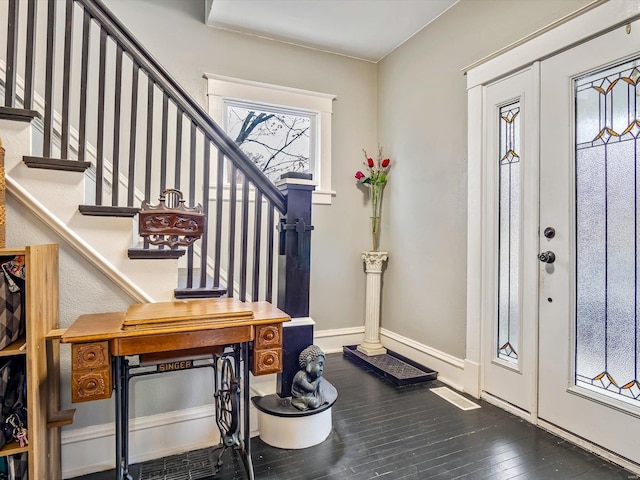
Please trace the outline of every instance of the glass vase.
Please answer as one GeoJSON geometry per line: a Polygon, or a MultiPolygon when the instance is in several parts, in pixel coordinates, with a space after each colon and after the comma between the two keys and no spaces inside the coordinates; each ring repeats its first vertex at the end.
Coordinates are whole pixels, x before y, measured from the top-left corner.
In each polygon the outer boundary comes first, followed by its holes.
{"type": "Polygon", "coordinates": [[[372,241],[372,251],[376,252],[379,248],[380,222],[382,199],[382,192],[385,184],[369,184],[372,203],[371,227],[372,241]]]}
{"type": "Polygon", "coordinates": [[[379,247],[379,237],[380,217],[379,216],[375,217],[370,217],[371,223],[372,245],[372,251],[377,252],[379,247]]]}

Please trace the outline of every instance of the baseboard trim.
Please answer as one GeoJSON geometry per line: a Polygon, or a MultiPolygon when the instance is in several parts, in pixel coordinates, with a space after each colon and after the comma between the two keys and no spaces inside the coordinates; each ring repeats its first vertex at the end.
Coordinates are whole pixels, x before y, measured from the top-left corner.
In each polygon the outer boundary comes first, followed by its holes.
{"type": "MultiPolygon", "coordinates": [[[[217,444],[220,436],[215,422],[215,410],[213,404],[199,407],[138,418],[130,420],[130,463],[136,463],[217,444]],[[167,438],[172,439],[168,448],[167,438]]],[[[115,425],[110,423],[71,430],[63,431],[61,436],[62,476],[66,479],[114,468],[115,425]]]]}
{"type": "Polygon", "coordinates": [[[314,333],[314,343],[320,347],[325,353],[337,353],[342,352],[342,346],[360,344],[364,339],[364,326],[360,327],[355,327],[339,329],[316,330],[314,333]]]}
{"type": "Polygon", "coordinates": [[[380,328],[381,343],[387,348],[438,372],[438,380],[439,380],[457,390],[464,391],[464,361],[458,358],[446,353],[425,345],[383,328],[380,328]]]}

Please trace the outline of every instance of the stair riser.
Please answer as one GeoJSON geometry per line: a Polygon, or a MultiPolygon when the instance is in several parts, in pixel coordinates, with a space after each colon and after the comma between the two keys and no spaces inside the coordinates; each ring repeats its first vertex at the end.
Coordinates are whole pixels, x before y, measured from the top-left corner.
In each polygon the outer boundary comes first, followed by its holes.
{"type": "Polygon", "coordinates": [[[128,249],[134,245],[133,235],[135,218],[102,217],[82,216],[78,210],[78,205],[85,202],[85,174],[75,172],[29,169],[22,160],[23,155],[31,155],[33,128],[28,124],[0,119],[0,134],[6,151],[5,160],[7,178],[31,195],[36,205],[29,208],[42,208],[47,210],[65,226],[73,231],[78,241],[96,253],[101,258],[91,259],[99,268],[104,260],[123,275],[133,285],[155,301],[168,301],[173,299],[173,291],[177,285],[178,269],[177,260],[148,260],[143,263],[129,260],[127,256],[128,249]]]}

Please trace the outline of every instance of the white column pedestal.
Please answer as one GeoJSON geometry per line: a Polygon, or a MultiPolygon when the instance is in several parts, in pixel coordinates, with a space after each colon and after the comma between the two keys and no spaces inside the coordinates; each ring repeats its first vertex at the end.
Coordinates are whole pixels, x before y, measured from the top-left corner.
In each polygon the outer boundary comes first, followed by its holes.
{"type": "Polygon", "coordinates": [[[380,326],[381,275],[383,265],[388,257],[388,252],[362,252],[362,258],[366,265],[366,292],[365,315],[365,338],[361,345],[357,345],[357,350],[369,356],[386,354],[387,350],[381,345],[379,332],[380,326]]]}

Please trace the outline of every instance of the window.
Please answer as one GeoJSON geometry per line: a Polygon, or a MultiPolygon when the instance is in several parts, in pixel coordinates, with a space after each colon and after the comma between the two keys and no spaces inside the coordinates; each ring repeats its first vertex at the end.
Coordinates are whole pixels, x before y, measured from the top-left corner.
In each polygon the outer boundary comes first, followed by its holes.
{"type": "Polygon", "coordinates": [[[238,144],[242,150],[275,184],[283,173],[289,172],[310,173],[314,172],[315,159],[313,153],[312,145],[315,140],[316,134],[314,127],[315,121],[315,116],[312,112],[296,111],[284,109],[272,108],[262,105],[230,100],[224,102],[225,118],[224,128],[231,137],[238,144]]]}
{"type": "Polygon", "coordinates": [[[334,193],[331,189],[331,120],[333,95],[247,81],[207,74],[209,107],[209,113],[239,145],[245,154],[256,163],[271,180],[277,182],[283,172],[294,172],[311,173],[316,189],[313,194],[313,204],[330,204],[334,193]]]}

